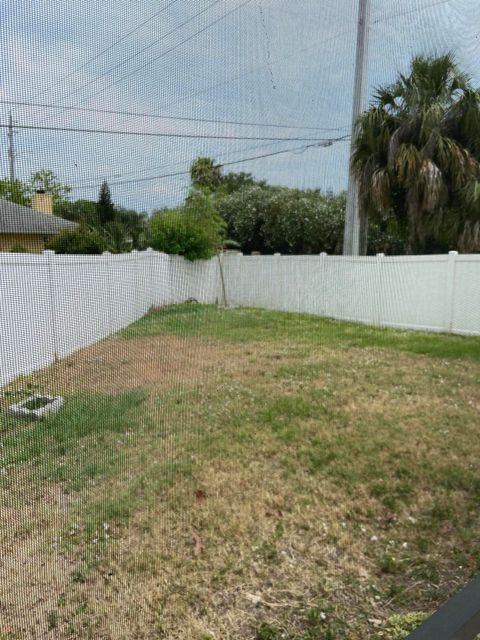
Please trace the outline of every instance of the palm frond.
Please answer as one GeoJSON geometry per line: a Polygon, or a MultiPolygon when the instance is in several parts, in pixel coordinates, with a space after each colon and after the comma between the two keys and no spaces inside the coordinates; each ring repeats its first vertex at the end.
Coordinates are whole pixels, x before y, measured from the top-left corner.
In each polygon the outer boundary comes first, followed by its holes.
{"type": "Polygon", "coordinates": [[[472,179],[467,182],[467,183],[463,188],[461,194],[462,199],[468,211],[472,212],[480,217],[480,180],[472,179]]]}
{"type": "Polygon", "coordinates": [[[458,244],[459,249],[464,252],[476,252],[480,251],[480,222],[473,222],[467,221],[464,226],[462,233],[459,235],[458,244]]]}
{"type": "Polygon", "coordinates": [[[421,156],[415,145],[407,143],[403,143],[400,147],[396,157],[395,166],[397,173],[399,183],[404,187],[411,187],[415,182],[417,180],[422,160],[421,156]]]}
{"type": "Polygon", "coordinates": [[[388,150],[388,164],[391,170],[395,167],[396,160],[401,147],[404,144],[410,142],[415,129],[415,122],[411,120],[405,120],[400,124],[392,134],[389,141],[388,150]]]}
{"type": "Polygon", "coordinates": [[[419,144],[424,146],[434,133],[440,132],[441,125],[444,118],[444,108],[437,102],[433,102],[422,109],[419,115],[420,122],[419,133],[419,144]]]}
{"type": "Polygon", "coordinates": [[[448,196],[448,190],[442,172],[432,160],[427,158],[423,160],[419,169],[418,179],[421,190],[421,194],[420,209],[427,212],[431,212],[445,204],[448,196]]]}
{"type": "Polygon", "coordinates": [[[371,177],[371,185],[372,209],[383,213],[389,210],[391,206],[392,197],[391,196],[391,181],[389,172],[387,167],[376,168],[371,177]]]}

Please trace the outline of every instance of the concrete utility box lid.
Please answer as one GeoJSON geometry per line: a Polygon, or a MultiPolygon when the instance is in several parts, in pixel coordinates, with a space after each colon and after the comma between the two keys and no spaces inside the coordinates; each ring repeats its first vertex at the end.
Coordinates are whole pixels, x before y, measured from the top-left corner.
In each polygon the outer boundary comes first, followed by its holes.
{"type": "Polygon", "coordinates": [[[29,397],[22,401],[22,402],[11,405],[8,410],[11,416],[34,419],[42,418],[57,412],[62,406],[64,402],[62,396],[52,396],[36,394],[29,397]]]}

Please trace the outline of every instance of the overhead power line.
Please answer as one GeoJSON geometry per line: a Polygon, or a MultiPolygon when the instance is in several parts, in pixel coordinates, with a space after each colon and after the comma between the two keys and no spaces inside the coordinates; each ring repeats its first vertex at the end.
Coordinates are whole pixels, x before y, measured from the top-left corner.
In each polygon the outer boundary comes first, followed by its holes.
{"type": "Polygon", "coordinates": [[[148,18],[120,37],[96,54],[87,59],[87,60],[60,78],[59,78],[52,84],[36,95],[43,95],[59,84],[62,83],[80,71],[125,40],[131,35],[136,32],[156,17],[178,2],[180,0],[173,0],[157,11],[148,18]]]}
{"type": "MultiPolygon", "coordinates": [[[[337,142],[341,142],[346,140],[350,137],[347,135],[339,138],[316,142],[316,143],[272,152],[219,164],[218,167],[230,166],[251,161],[262,159],[286,153],[304,151],[310,148],[321,147],[328,147],[337,142]]],[[[132,184],[145,182],[190,174],[190,171],[187,170],[142,178],[123,181],[117,181],[109,183],[110,186],[132,184]]],[[[72,188],[77,189],[97,188],[98,182],[86,185],[79,185],[72,188]]]]}
{"type": "Polygon", "coordinates": [[[169,49],[163,52],[159,55],[147,61],[142,65],[131,71],[87,98],[86,100],[90,100],[100,94],[121,82],[122,82],[127,78],[144,70],[144,69],[170,53],[193,39],[197,36],[206,31],[230,15],[252,2],[252,0],[246,0],[227,12],[204,27],[200,29],[190,36],[179,42],[169,49]]]}
{"type": "Polygon", "coordinates": [[[123,111],[75,106],[46,103],[27,102],[11,100],[0,100],[0,104],[21,106],[46,108],[60,110],[102,114],[107,115],[117,115],[135,117],[181,121],[200,123],[223,124],[257,127],[322,131],[342,131],[348,129],[348,127],[318,127],[273,123],[263,123],[228,120],[187,117],[162,114],[158,114],[130,111],[123,111]]]}
{"type": "MultiPolygon", "coordinates": [[[[101,180],[105,179],[107,181],[128,176],[143,175],[154,170],[157,171],[171,169],[184,166],[187,161],[186,158],[174,163],[164,163],[161,165],[139,167],[130,171],[123,171],[119,170],[115,173],[109,174],[102,174],[101,180]]],[[[282,144],[281,140],[273,142],[263,142],[259,144],[234,149],[230,149],[226,152],[219,154],[215,154],[217,161],[225,157],[230,158],[233,154],[241,152],[244,153],[254,151],[260,149],[267,149],[282,144]]],[[[89,183],[98,179],[97,176],[92,177],[88,176],[80,176],[83,180],[89,183]]],[[[67,183],[74,182],[79,179],[78,175],[65,180],[67,183]]]]}
{"type": "MultiPolygon", "coordinates": [[[[322,141],[318,139],[299,137],[280,137],[258,136],[221,135],[209,134],[196,134],[176,133],[154,132],[131,131],[108,129],[104,129],[73,127],[50,126],[44,125],[16,124],[15,128],[19,129],[49,131],[57,131],[77,133],[88,133],[112,135],[137,136],[144,137],[177,138],[206,139],[231,140],[284,141],[322,141]]],[[[0,123],[0,128],[8,128],[10,124],[0,123]]]]}
{"type": "Polygon", "coordinates": [[[199,11],[176,27],[163,35],[133,54],[121,60],[113,66],[77,88],[63,95],[62,100],[75,94],[100,80],[110,73],[123,66],[127,63],[153,47],[192,21],[199,16],[207,11],[215,5],[223,0],[215,0],[211,4],[199,11]]]}

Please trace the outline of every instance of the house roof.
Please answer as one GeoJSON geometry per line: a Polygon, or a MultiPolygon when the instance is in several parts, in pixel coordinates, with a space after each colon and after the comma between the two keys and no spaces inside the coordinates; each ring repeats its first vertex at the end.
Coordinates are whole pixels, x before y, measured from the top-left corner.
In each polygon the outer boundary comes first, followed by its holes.
{"type": "Polygon", "coordinates": [[[65,229],[75,229],[79,224],[64,219],[54,215],[38,212],[28,207],[16,204],[2,198],[0,198],[0,233],[18,233],[31,234],[54,235],[65,229]]]}

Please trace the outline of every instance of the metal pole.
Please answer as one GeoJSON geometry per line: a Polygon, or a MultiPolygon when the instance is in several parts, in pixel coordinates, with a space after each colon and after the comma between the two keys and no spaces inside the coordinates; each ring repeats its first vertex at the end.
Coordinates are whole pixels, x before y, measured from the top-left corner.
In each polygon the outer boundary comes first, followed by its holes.
{"type": "Polygon", "coordinates": [[[8,133],[8,147],[9,169],[9,178],[10,182],[14,182],[15,178],[15,163],[14,140],[14,135],[13,122],[11,112],[9,112],[8,133]]]}
{"type": "MultiPolygon", "coordinates": [[[[359,0],[357,40],[355,73],[354,96],[352,114],[352,128],[350,158],[354,148],[356,133],[356,124],[364,108],[364,101],[368,39],[369,7],[369,0],[359,0]]],[[[349,167],[349,176],[343,251],[343,255],[358,255],[360,248],[360,222],[358,198],[359,194],[358,184],[349,167]]]]}

